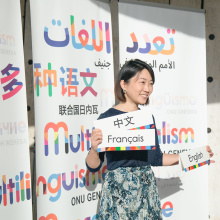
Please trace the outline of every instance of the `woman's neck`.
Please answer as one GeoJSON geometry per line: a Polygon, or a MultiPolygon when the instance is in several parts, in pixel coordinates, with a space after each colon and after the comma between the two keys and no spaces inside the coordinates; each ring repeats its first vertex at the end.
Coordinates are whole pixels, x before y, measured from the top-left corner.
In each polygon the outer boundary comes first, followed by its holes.
{"type": "Polygon", "coordinates": [[[117,109],[121,111],[128,112],[130,112],[135,111],[139,109],[138,107],[139,106],[133,103],[132,104],[125,102],[121,102],[113,108],[117,109]]]}

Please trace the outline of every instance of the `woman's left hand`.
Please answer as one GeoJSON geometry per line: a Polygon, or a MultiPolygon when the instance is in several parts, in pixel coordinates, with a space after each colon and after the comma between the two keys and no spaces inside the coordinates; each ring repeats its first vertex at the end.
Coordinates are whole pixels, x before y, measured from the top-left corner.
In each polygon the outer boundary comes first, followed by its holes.
{"type": "MultiPolygon", "coordinates": [[[[207,145],[206,148],[207,152],[208,151],[210,158],[213,157],[214,154],[211,149],[210,146],[207,145]]],[[[215,161],[214,160],[210,160],[210,163],[215,163],[215,161]]]]}

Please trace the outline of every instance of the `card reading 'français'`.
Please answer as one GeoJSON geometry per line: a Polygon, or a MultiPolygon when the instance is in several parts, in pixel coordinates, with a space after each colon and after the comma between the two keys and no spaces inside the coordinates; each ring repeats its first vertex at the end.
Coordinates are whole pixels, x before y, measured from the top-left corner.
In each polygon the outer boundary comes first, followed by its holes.
{"type": "Polygon", "coordinates": [[[114,116],[94,121],[95,128],[101,129],[103,134],[103,141],[98,147],[97,152],[110,151],[116,151],[139,150],[155,150],[155,127],[152,114],[145,109],[135,111],[114,116]]]}
{"type": "Polygon", "coordinates": [[[103,137],[102,143],[98,145],[98,147],[97,152],[108,151],[116,151],[137,150],[154,150],[155,148],[155,129],[151,129],[133,130],[122,130],[118,131],[120,130],[105,131],[107,130],[102,131],[103,137]]]}

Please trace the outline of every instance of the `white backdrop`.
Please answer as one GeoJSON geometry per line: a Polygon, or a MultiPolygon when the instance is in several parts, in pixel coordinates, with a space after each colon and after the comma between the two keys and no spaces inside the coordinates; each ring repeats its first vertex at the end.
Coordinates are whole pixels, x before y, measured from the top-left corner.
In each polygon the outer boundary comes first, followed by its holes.
{"type": "Polygon", "coordinates": [[[32,41],[34,67],[35,105],[37,182],[37,213],[38,219],[57,219],[62,220],[83,219],[97,219],[96,211],[98,199],[100,195],[101,185],[106,167],[101,168],[101,172],[94,174],[88,173],[85,164],[85,160],[90,144],[90,137],[94,121],[101,113],[114,104],[113,87],[113,67],[111,21],[109,5],[100,1],[80,0],[55,0],[31,0],[31,9],[32,41]]]}
{"type": "MultiPolygon", "coordinates": [[[[203,146],[207,144],[207,135],[206,92],[206,64],[205,17],[203,11],[189,11],[166,7],[162,5],[150,5],[146,3],[135,2],[135,4],[127,1],[119,1],[119,33],[120,55],[120,63],[123,64],[126,60],[138,58],[145,61],[153,67],[156,79],[153,92],[150,98],[150,108],[154,115],[159,136],[160,145],[163,152],[168,153],[180,153],[198,147],[203,146]]],[[[207,166],[185,173],[181,171],[179,166],[154,168],[157,179],[161,200],[164,219],[172,219],[176,220],[189,219],[208,219],[208,183],[207,166]]]]}
{"type": "Polygon", "coordinates": [[[20,9],[20,0],[0,0],[1,7],[0,8],[0,179],[0,219],[17,219],[28,220],[32,219],[32,203],[31,196],[30,167],[28,135],[27,109],[24,62],[22,36],[21,18],[20,9]]]}

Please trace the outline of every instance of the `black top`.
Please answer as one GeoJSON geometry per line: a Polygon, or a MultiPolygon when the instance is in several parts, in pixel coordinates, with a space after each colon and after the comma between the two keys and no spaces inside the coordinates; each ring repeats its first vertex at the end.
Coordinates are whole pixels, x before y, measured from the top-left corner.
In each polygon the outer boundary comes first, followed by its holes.
{"type": "MultiPolygon", "coordinates": [[[[86,165],[89,171],[93,172],[97,172],[101,167],[104,160],[104,156],[106,153],[107,163],[107,169],[109,170],[113,170],[119,167],[140,167],[148,165],[157,166],[162,166],[162,159],[163,155],[160,149],[158,138],[156,130],[156,124],[155,127],[155,138],[156,144],[155,142],[156,149],[154,150],[142,150],[120,151],[111,151],[101,152],[99,153],[99,157],[101,161],[100,165],[96,168],[94,169],[88,166],[87,162],[86,165]]],[[[101,119],[121,114],[126,113],[128,112],[125,112],[121,111],[114,108],[110,108],[110,109],[100,115],[98,119],[101,119]]],[[[153,119],[154,121],[154,116],[153,119]]],[[[155,120],[154,123],[155,125],[155,120]]]]}

